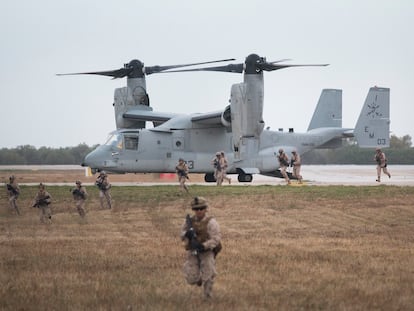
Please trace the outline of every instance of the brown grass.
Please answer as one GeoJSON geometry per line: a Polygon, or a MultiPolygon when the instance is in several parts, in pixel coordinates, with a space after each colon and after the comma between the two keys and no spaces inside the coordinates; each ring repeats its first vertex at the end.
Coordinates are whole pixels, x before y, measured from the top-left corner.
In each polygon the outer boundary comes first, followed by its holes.
{"type": "Polygon", "coordinates": [[[53,198],[53,224],[40,225],[36,209],[28,207],[36,191],[36,187],[24,187],[19,203],[24,213],[20,218],[8,210],[5,196],[1,193],[0,226],[0,310],[414,310],[414,189],[410,187],[302,187],[264,186],[213,187],[191,186],[190,193],[204,195],[211,203],[210,214],[215,215],[222,228],[224,249],[219,255],[217,263],[218,275],[214,289],[214,298],[208,302],[203,301],[200,288],[186,285],[181,272],[184,253],[179,237],[180,227],[188,210],[187,206],[191,196],[180,196],[175,186],[153,187],[112,187],[115,204],[114,210],[100,210],[96,188],[89,187],[88,213],[85,221],[79,219],[69,194],[69,187],[47,187],[53,198]]]}

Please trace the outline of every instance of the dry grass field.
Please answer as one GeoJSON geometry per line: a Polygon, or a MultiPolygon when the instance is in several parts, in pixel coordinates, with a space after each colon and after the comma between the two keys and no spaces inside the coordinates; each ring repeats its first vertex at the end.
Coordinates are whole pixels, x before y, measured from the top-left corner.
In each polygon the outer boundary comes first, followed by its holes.
{"type": "Polygon", "coordinates": [[[87,216],[85,220],[80,219],[74,207],[68,186],[50,186],[46,189],[53,195],[53,223],[48,225],[39,223],[37,209],[29,207],[38,188],[31,186],[22,186],[22,194],[18,201],[23,215],[19,217],[8,209],[5,191],[0,193],[0,310],[350,310],[414,310],[414,187],[378,186],[374,187],[314,186],[295,187],[279,186],[190,186],[190,195],[180,195],[176,186],[161,185],[148,187],[112,187],[115,208],[111,210],[100,210],[97,188],[88,186],[87,216]],[[205,196],[210,202],[210,213],[216,217],[221,227],[224,248],[217,260],[218,275],[214,288],[214,297],[209,301],[203,301],[200,287],[187,286],[181,272],[185,253],[178,234],[189,208],[189,202],[194,195],[205,196]]]}

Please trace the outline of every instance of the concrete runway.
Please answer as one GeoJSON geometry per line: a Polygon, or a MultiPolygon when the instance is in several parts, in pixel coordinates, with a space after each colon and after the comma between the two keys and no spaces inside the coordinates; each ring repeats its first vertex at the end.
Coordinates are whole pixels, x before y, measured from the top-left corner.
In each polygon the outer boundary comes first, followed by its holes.
{"type": "MultiPolygon", "coordinates": [[[[414,186],[414,165],[389,165],[388,169],[391,174],[391,179],[382,173],[381,183],[376,182],[376,165],[303,165],[301,171],[304,181],[304,185],[315,185],[319,186],[338,185],[358,185],[371,186],[384,185],[407,186],[414,186]]],[[[269,177],[261,175],[254,175],[252,183],[239,183],[237,180],[237,175],[228,175],[232,180],[231,185],[224,183],[223,186],[231,186],[237,185],[241,186],[258,185],[286,185],[283,179],[269,177]]],[[[48,166],[0,166],[0,170],[37,170],[79,170],[79,174],[82,174],[84,169],[82,167],[74,165],[48,166]]],[[[171,181],[155,182],[125,181],[119,182],[111,181],[111,175],[109,175],[109,180],[113,185],[122,186],[140,186],[165,185],[178,185],[175,177],[171,181]]],[[[215,183],[191,182],[191,173],[188,185],[208,185],[215,186],[215,183]]],[[[46,183],[50,185],[73,185],[73,183],[46,183]]],[[[84,182],[85,185],[93,185],[93,182],[84,182]]],[[[296,180],[291,183],[296,186],[296,180]]],[[[32,185],[30,182],[25,184],[32,185]]],[[[197,180],[203,179],[199,177],[197,180]]],[[[32,184],[37,186],[37,183],[32,184]]]]}

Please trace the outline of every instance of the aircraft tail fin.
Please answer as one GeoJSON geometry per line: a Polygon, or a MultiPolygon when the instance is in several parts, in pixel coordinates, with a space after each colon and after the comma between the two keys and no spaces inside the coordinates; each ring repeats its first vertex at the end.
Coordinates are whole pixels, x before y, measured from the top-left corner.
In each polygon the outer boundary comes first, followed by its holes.
{"type": "Polygon", "coordinates": [[[342,127],[342,90],[336,89],[323,89],[321,94],[316,108],[308,128],[308,131],[314,129],[322,127],[342,127]]]}
{"type": "Polygon", "coordinates": [[[369,91],[354,130],[354,135],[360,147],[370,148],[375,147],[389,147],[390,139],[390,88],[372,87],[369,91]]]}

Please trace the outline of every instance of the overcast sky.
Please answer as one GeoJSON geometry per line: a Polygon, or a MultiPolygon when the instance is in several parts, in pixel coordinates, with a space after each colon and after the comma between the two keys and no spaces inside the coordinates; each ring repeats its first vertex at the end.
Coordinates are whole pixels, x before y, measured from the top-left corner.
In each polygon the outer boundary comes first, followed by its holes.
{"type": "MultiPolygon", "coordinates": [[[[414,91],[414,0],[393,1],[377,0],[300,1],[256,0],[165,1],[41,0],[0,0],[0,109],[0,147],[12,148],[22,145],[57,147],[75,146],[81,143],[92,145],[104,142],[109,132],[116,129],[112,104],[114,89],[126,85],[125,79],[112,80],[101,76],[69,76],[57,77],[55,73],[64,73],[118,69],[132,59],[139,59],[149,66],[199,62],[225,58],[236,58],[235,63],[243,62],[247,54],[256,53],[271,61],[288,58],[291,63],[330,63],[328,67],[291,68],[265,73],[264,122],[273,129],[293,127],[297,133],[306,131],[322,88],[338,88],[343,90],[343,126],[353,128],[369,88],[376,85],[391,88],[391,132],[399,137],[409,134],[414,138],[413,97],[409,92],[414,91]]],[[[242,81],[242,74],[197,72],[187,73],[153,74],[147,77],[147,87],[153,110],[171,112],[205,112],[223,109],[228,103],[231,85],[242,81]]]]}

